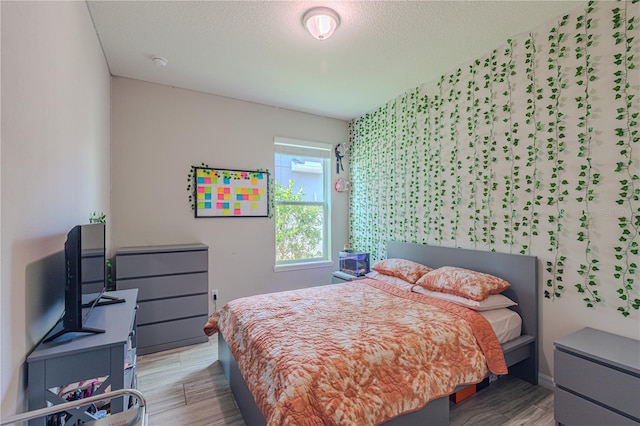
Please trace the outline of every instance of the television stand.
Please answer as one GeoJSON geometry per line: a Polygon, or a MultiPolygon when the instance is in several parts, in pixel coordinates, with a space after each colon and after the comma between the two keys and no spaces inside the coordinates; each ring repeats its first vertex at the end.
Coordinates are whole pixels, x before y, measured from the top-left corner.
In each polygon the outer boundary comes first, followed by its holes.
{"type": "MultiPolygon", "coordinates": [[[[99,329],[105,329],[104,333],[93,334],[63,342],[40,343],[26,358],[26,374],[28,382],[26,389],[27,407],[29,411],[68,401],[58,394],[59,388],[68,384],[107,377],[92,394],[97,395],[103,392],[110,386],[113,391],[135,387],[137,334],[136,325],[137,289],[109,292],[126,302],[95,308],[87,320],[87,326],[99,329]]],[[[97,421],[90,413],[84,413],[92,404],[87,405],[67,412],[70,416],[66,424],[75,425],[97,421]]],[[[126,410],[130,405],[128,395],[111,399],[110,408],[112,414],[126,410]]],[[[29,426],[46,426],[47,422],[45,418],[29,420],[29,426]]]]}
{"type": "Polygon", "coordinates": [[[124,299],[104,294],[100,296],[100,297],[95,305],[96,306],[101,306],[115,304],[120,303],[124,303],[125,301],[124,299]]]}
{"type": "Polygon", "coordinates": [[[93,306],[101,306],[115,304],[119,303],[123,303],[126,301],[120,298],[104,294],[103,294],[97,298],[97,303],[95,299],[90,302],[82,304],[82,308],[89,308],[93,306]]]}
{"type": "Polygon", "coordinates": [[[87,327],[83,327],[78,329],[68,329],[64,328],[58,332],[44,340],[43,343],[47,343],[51,342],[64,335],[68,333],[76,333],[93,334],[97,334],[104,333],[105,330],[87,327]]]}

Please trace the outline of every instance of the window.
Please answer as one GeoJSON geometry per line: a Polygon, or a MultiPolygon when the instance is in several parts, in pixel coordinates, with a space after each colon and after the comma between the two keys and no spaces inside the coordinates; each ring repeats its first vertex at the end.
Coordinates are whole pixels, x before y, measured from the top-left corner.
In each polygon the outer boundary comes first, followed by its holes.
{"type": "Polygon", "coordinates": [[[274,191],[276,234],[276,267],[300,265],[330,261],[329,251],[330,207],[330,193],[329,189],[331,145],[284,139],[276,139],[274,143],[275,149],[275,186],[274,191]]]}

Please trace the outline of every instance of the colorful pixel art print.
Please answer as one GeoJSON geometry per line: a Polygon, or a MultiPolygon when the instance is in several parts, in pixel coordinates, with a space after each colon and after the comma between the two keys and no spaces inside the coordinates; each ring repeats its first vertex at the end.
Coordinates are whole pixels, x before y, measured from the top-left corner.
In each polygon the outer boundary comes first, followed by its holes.
{"type": "Polygon", "coordinates": [[[263,171],[229,170],[200,167],[194,167],[195,213],[195,218],[210,217],[268,217],[269,211],[268,194],[269,172],[263,171]]]}

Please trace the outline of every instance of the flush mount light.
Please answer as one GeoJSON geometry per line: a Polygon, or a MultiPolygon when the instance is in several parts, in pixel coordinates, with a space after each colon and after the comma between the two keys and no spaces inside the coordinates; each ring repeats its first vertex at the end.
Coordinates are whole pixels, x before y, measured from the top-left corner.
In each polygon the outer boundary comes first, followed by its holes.
{"type": "Polygon", "coordinates": [[[339,15],[331,9],[324,7],[318,7],[308,10],[304,15],[302,21],[304,27],[313,37],[319,40],[324,40],[330,37],[339,25],[340,21],[339,15]]]}

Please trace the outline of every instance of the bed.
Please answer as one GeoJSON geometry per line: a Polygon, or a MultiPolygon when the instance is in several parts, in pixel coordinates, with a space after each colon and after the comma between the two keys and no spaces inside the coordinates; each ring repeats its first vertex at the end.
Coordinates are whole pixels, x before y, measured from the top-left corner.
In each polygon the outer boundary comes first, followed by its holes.
{"type": "MultiPolygon", "coordinates": [[[[508,281],[512,286],[502,293],[519,304],[510,308],[518,313],[521,319],[521,334],[516,337],[498,345],[498,349],[504,356],[505,370],[500,373],[505,373],[508,366],[508,373],[521,378],[533,384],[537,384],[538,371],[537,352],[537,258],[530,256],[507,254],[390,241],[387,245],[387,258],[395,258],[411,260],[435,268],[446,266],[460,267],[490,274],[508,281]]],[[[247,425],[263,425],[267,423],[241,372],[224,335],[224,329],[218,333],[219,359],[234,396],[247,425]]],[[[418,409],[407,409],[404,414],[391,418],[383,416],[381,421],[366,421],[371,424],[383,424],[387,426],[412,425],[446,425],[449,421],[449,397],[435,393],[439,396],[418,409]]],[[[478,377],[459,379],[454,392],[469,384],[478,381],[478,377]]],[[[257,398],[263,406],[268,395],[260,394],[257,398]]],[[[457,362],[468,356],[453,355],[457,362]]],[[[489,374],[489,368],[475,373],[482,374],[489,374]]],[[[387,292],[391,291],[381,285],[376,285],[387,292]]],[[[251,378],[253,385],[255,389],[255,378],[251,378]]],[[[366,285],[376,287],[372,282],[366,285]]],[[[225,333],[231,334],[229,327],[225,333]]],[[[234,341],[237,349],[238,342],[234,341]]]]}

